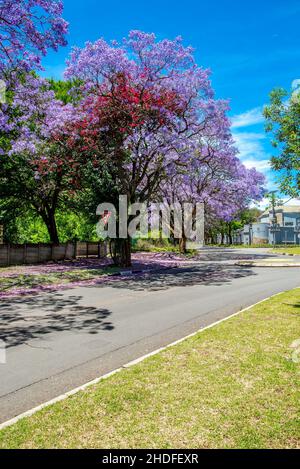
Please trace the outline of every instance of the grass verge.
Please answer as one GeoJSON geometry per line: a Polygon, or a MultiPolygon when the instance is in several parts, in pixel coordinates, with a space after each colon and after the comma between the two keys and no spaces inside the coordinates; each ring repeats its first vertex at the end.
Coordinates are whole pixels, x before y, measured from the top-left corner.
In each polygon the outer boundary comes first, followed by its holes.
{"type": "Polygon", "coordinates": [[[273,250],[274,253],[283,254],[289,254],[300,255],[300,246],[290,247],[288,247],[284,246],[286,247],[277,248],[273,250]]]}
{"type": "Polygon", "coordinates": [[[299,424],[300,364],[296,362],[297,352],[290,345],[300,337],[300,288],[272,298],[247,311],[197,335],[101,382],[76,395],[45,409],[0,432],[0,448],[200,448],[295,448],[300,446],[299,424]]]}
{"type": "Polygon", "coordinates": [[[259,249],[264,248],[271,248],[274,246],[273,245],[265,243],[261,243],[263,244],[250,244],[252,245],[246,244],[222,244],[209,244],[208,247],[217,247],[221,248],[238,249],[251,249],[255,248],[259,249]]]}
{"type": "Polygon", "coordinates": [[[20,274],[7,277],[0,277],[0,292],[7,292],[16,288],[29,289],[49,285],[53,286],[59,284],[67,284],[80,281],[91,280],[98,278],[100,276],[108,275],[119,271],[118,267],[105,267],[100,269],[76,269],[68,271],[64,271],[39,274],[20,274]]]}

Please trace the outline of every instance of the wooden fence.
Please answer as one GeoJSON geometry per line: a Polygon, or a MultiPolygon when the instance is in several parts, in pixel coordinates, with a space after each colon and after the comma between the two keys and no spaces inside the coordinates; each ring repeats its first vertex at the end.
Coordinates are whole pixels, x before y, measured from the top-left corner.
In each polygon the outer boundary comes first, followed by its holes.
{"type": "Polygon", "coordinates": [[[107,255],[107,244],[104,242],[77,242],[76,245],[76,257],[91,257],[105,258],[107,255]]]}
{"type": "Polygon", "coordinates": [[[35,244],[0,244],[0,267],[4,266],[30,264],[44,263],[44,262],[76,259],[78,257],[92,257],[105,258],[107,254],[107,248],[106,243],[100,242],[68,242],[68,243],[56,245],[43,243],[35,244]]]}

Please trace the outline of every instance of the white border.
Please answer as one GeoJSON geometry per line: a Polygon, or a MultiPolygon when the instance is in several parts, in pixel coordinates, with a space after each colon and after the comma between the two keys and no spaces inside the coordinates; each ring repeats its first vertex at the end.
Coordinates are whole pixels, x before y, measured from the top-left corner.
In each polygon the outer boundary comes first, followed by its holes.
{"type": "Polygon", "coordinates": [[[241,310],[213,323],[167,345],[140,357],[110,372],[105,374],[74,389],[58,396],[25,412],[1,424],[0,425],[0,431],[3,429],[16,423],[20,420],[30,416],[47,407],[63,400],[89,387],[98,383],[123,370],[131,367],[143,361],[148,358],[157,354],[184,341],[189,338],[193,337],[199,333],[215,326],[256,306],[289,290],[285,290],[268,297],[241,310]]]}

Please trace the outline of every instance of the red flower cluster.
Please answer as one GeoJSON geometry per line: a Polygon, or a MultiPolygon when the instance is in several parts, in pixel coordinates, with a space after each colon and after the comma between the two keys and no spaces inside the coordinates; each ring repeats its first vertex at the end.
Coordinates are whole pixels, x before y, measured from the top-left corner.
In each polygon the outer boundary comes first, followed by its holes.
{"type": "Polygon", "coordinates": [[[83,117],[76,122],[68,142],[72,149],[80,140],[81,151],[96,150],[103,141],[120,142],[133,133],[135,129],[144,127],[153,133],[163,126],[170,126],[175,116],[179,116],[183,113],[186,104],[176,92],[168,90],[160,86],[149,88],[140,84],[143,80],[133,79],[128,75],[120,74],[115,77],[111,84],[106,84],[99,87],[85,101],[82,108],[83,117]]]}

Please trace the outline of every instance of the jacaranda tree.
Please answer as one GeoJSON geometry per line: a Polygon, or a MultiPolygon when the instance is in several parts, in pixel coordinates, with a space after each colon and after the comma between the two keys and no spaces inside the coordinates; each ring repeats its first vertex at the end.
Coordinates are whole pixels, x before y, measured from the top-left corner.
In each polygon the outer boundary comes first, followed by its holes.
{"type": "MultiPolygon", "coordinates": [[[[224,138],[224,133],[221,138],[205,139],[198,140],[185,164],[179,168],[174,165],[172,173],[161,187],[162,199],[169,204],[179,204],[182,209],[187,201],[195,206],[200,202],[204,204],[206,220],[211,225],[211,219],[230,222],[254,200],[259,200],[263,194],[264,176],[254,169],[246,169],[237,156],[237,150],[234,146],[231,138],[224,138]]],[[[183,233],[179,245],[182,252],[186,251],[186,238],[183,233]]]]}
{"type": "MultiPolygon", "coordinates": [[[[109,44],[102,39],[92,43],[87,43],[83,49],[75,48],[71,54],[66,73],[66,78],[80,81],[83,85],[77,90],[81,96],[80,109],[82,116],[73,126],[69,142],[73,151],[78,151],[93,155],[95,169],[100,161],[106,161],[106,168],[110,173],[118,193],[127,195],[129,203],[151,201],[160,196],[161,187],[175,171],[184,172],[189,177],[191,154],[198,152],[198,167],[203,157],[198,144],[203,141],[218,142],[219,146],[226,146],[231,138],[229,123],[226,117],[228,103],[215,99],[209,79],[209,71],[197,66],[192,55],[192,49],[184,47],[181,39],[157,41],[154,35],[132,30],[122,44],[113,43],[109,44]]],[[[130,238],[119,241],[121,265],[130,265],[130,238]]],[[[219,192],[222,184],[219,180],[219,192]]]]}
{"type": "MultiPolygon", "coordinates": [[[[89,196],[94,194],[103,199],[95,201],[95,207],[103,201],[117,203],[119,194],[127,195],[128,203],[161,201],[165,191],[175,191],[178,201],[201,201],[224,217],[232,216],[233,212],[252,198],[259,197],[261,180],[255,171],[249,173],[238,160],[230,132],[230,122],[226,116],[228,102],[215,99],[209,78],[209,71],[195,65],[191,48],[183,46],[181,39],[157,41],[154,35],[132,30],[122,44],[108,43],[101,39],[93,43],[87,43],[83,49],[73,48],[66,70],[67,84],[55,84],[40,78],[32,72],[26,72],[21,51],[15,51],[14,59],[20,63],[21,74],[16,75],[6,104],[1,106],[0,118],[1,160],[0,192],[2,196],[17,198],[29,204],[43,218],[53,242],[58,242],[55,213],[64,201],[82,193],[89,196]]],[[[121,266],[129,266],[131,262],[130,238],[115,240],[115,257],[121,266]]],[[[63,23],[59,20],[58,37],[50,33],[51,41],[45,41],[45,49],[32,45],[37,54],[62,41],[63,23]]],[[[42,7],[57,2],[26,2],[30,8],[38,3],[42,7]]],[[[46,10],[56,17],[62,10],[46,10]]],[[[39,60],[32,61],[39,66],[39,60]]]]}
{"type": "Polygon", "coordinates": [[[55,218],[55,212],[62,203],[64,198],[79,185],[79,174],[82,167],[82,162],[76,160],[69,147],[65,144],[67,124],[75,119],[75,110],[72,104],[65,104],[56,98],[47,81],[29,74],[23,83],[19,82],[15,87],[12,100],[7,106],[5,114],[6,121],[2,128],[8,138],[2,140],[0,164],[0,191],[1,197],[9,198],[25,208],[29,206],[35,210],[37,214],[41,216],[47,227],[52,243],[59,243],[55,218]]]}
{"type": "Polygon", "coordinates": [[[62,17],[63,5],[62,1],[58,0],[0,0],[0,78],[8,77],[8,73],[15,72],[27,71],[41,67],[41,56],[45,55],[48,49],[52,49],[56,50],[60,46],[66,45],[66,41],[65,36],[67,32],[68,24],[62,17]]]}
{"type": "Polygon", "coordinates": [[[53,212],[57,203],[57,187],[60,187],[62,176],[58,169],[63,166],[59,161],[58,151],[53,138],[58,127],[62,128],[70,113],[70,108],[60,103],[49,89],[48,83],[34,75],[32,71],[41,69],[41,57],[45,55],[48,49],[55,49],[66,44],[67,23],[62,17],[63,5],[61,1],[51,0],[0,0],[0,79],[4,82],[6,89],[6,99],[2,99],[0,105],[0,197],[6,201],[8,206],[20,209],[35,208],[43,218],[48,228],[51,238],[54,242],[58,240],[53,212]],[[50,176],[56,167],[56,176],[50,176]]]}

